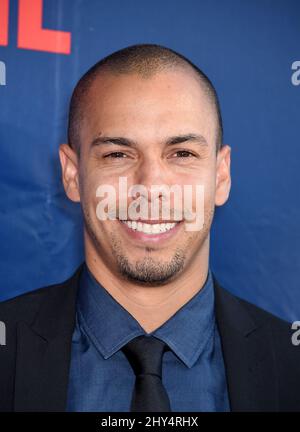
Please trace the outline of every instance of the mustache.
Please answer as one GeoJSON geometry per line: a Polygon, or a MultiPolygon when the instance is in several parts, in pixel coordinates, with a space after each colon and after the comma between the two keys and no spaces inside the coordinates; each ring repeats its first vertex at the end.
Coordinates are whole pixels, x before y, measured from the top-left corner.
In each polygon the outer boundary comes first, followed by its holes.
{"type": "Polygon", "coordinates": [[[131,207],[129,206],[123,206],[117,207],[113,205],[107,205],[107,211],[105,211],[106,217],[109,219],[116,219],[127,220],[128,218],[133,220],[139,218],[151,220],[151,219],[156,220],[171,220],[180,221],[185,219],[190,220],[195,217],[195,213],[189,207],[179,208],[171,208],[166,205],[161,207],[153,213],[150,208],[142,208],[138,209],[140,205],[133,202],[131,207]],[[127,215],[127,217],[123,216],[127,215]]]}
{"type": "Polygon", "coordinates": [[[181,221],[185,220],[192,221],[195,217],[203,214],[204,206],[204,193],[203,184],[196,185],[196,197],[194,194],[192,185],[184,185],[184,187],[177,185],[151,185],[151,197],[149,200],[149,193],[146,187],[138,184],[132,186],[127,190],[127,177],[119,177],[119,194],[116,193],[116,188],[111,185],[99,185],[96,191],[96,197],[104,198],[97,204],[96,213],[99,220],[113,219],[128,220],[135,220],[139,219],[152,220],[166,220],[181,221]],[[195,205],[197,212],[193,211],[193,204],[195,205]],[[199,213],[198,205],[199,203],[201,208],[199,213]],[[127,197],[131,197],[129,203],[127,197]]]}
{"type": "Polygon", "coordinates": [[[184,194],[177,190],[175,192],[172,199],[166,188],[158,195],[153,196],[149,199],[145,191],[141,191],[137,189],[131,195],[132,199],[128,202],[128,197],[124,191],[117,196],[113,187],[106,188],[101,185],[96,192],[96,196],[103,198],[97,203],[96,213],[99,220],[113,220],[117,219],[122,220],[135,220],[142,219],[146,220],[183,221],[194,221],[195,218],[199,219],[203,218],[204,206],[204,197],[202,185],[197,185],[196,192],[196,197],[194,197],[191,188],[184,190],[184,194]],[[193,208],[195,205],[196,211],[193,208]]]}

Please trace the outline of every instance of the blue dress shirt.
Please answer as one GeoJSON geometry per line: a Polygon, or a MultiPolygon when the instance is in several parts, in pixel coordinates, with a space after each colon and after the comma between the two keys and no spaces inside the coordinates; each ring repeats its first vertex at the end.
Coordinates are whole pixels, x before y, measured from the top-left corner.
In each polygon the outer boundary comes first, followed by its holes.
{"type": "MultiPolygon", "coordinates": [[[[133,338],[146,333],[136,319],[112,297],[108,291],[98,283],[85,264],[80,278],[77,302],[76,325],[73,333],[67,405],[67,411],[129,412],[132,393],[135,382],[135,375],[126,357],[120,349],[133,338]]],[[[172,411],[230,411],[225,371],[220,339],[214,313],[214,293],[212,275],[209,268],[207,279],[203,287],[171,317],[151,334],[168,344],[172,351],[164,352],[162,368],[162,381],[169,396],[172,411]]]]}

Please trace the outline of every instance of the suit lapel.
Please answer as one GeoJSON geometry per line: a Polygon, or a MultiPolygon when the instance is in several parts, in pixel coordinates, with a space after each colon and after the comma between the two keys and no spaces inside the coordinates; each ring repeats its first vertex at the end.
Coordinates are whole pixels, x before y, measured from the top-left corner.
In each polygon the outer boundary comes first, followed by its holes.
{"type": "MultiPolygon", "coordinates": [[[[82,264],[73,276],[58,289],[52,290],[48,288],[43,296],[36,319],[32,325],[21,321],[18,326],[14,405],[14,411],[65,411],[66,406],[72,335],[75,323],[76,297],[79,276],[82,269],[82,264]]],[[[275,359],[273,355],[271,333],[267,323],[249,312],[243,301],[232,295],[221,287],[213,274],[214,282],[216,317],[221,339],[228,386],[229,398],[232,411],[278,411],[278,388],[275,359]]]]}
{"type": "Polygon", "coordinates": [[[17,333],[17,348],[14,405],[14,411],[65,411],[67,394],[69,367],[70,363],[72,335],[75,323],[76,297],[79,275],[83,266],[80,266],[72,277],[59,288],[45,290],[36,319],[32,325],[19,321],[17,333]]]}
{"type": "Polygon", "coordinates": [[[268,323],[264,322],[258,315],[250,314],[244,303],[242,301],[225,290],[220,286],[214,277],[216,309],[216,318],[221,338],[227,379],[230,403],[232,411],[278,411],[278,388],[275,359],[273,355],[272,336],[268,323]]]}
{"type": "Polygon", "coordinates": [[[70,339],[69,335],[60,335],[56,338],[50,341],[45,340],[24,323],[20,323],[18,330],[17,361],[16,368],[15,395],[14,411],[64,411],[67,385],[70,339]]]}

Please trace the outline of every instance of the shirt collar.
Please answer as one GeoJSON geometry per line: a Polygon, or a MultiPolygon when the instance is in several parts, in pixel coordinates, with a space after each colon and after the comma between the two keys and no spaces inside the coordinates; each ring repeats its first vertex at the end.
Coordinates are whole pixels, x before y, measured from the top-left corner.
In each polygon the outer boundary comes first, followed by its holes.
{"type": "MultiPolygon", "coordinates": [[[[138,322],[121,304],[117,302],[105,288],[97,281],[89,270],[85,263],[80,279],[77,307],[79,324],[84,330],[105,359],[111,356],[133,338],[140,335],[148,335],[138,322]]],[[[212,339],[215,323],[213,277],[209,268],[206,281],[202,288],[170,318],[158,328],[150,334],[164,341],[180,359],[184,362],[187,367],[191,368],[205,349],[208,341],[212,339]]]]}

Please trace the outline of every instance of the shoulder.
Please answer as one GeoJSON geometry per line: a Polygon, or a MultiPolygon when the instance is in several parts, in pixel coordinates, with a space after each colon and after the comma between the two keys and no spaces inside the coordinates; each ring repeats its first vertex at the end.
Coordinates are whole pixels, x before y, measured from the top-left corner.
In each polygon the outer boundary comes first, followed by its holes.
{"type": "Polygon", "coordinates": [[[214,276],[216,287],[216,293],[218,305],[222,315],[228,315],[224,322],[231,328],[236,328],[244,326],[245,330],[249,329],[249,333],[253,330],[258,331],[262,331],[265,336],[272,347],[274,355],[280,360],[279,364],[284,365],[293,365],[298,368],[300,373],[300,368],[298,367],[300,360],[300,330],[299,332],[300,325],[297,327],[290,322],[232,293],[219,284],[214,276]],[[298,339],[296,333],[297,329],[299,334],[298,339]]]}
{"type": "Polygon", "coordinates": [[[251,388],[250,379],[260,384],[259,391],[255,397],[265,406],[276,396],[279,411],[299,411],[300,401],[299,389],[300,381],[300,331],[289,322],[262,308],[232,293],[220,285],[214,276],[216,312],[225,358],[230,366],[230,371],[233,381],[238,376],[242,379],[244,388],[251,388]]]}
{"type": "Polygon", "coordinates": [[[279,328],[284,329],[291,328],[291,323],[267,310],[256,305],[231,292],[230,289],[226,288],[220,284],[213,274],[213,278],[215,286],[215,290],[218,301],[223,307],[228,307],[232,313],[236,312],[237,313],[246,314],[259,326],[267,324],[275,328],[279,328]]]}
{"type": "MultiPolygon", "coordinates": [[[[0,341],[0,387],[3,391],[0,394],[0,411],[11,411],[13,406],[16,367],[20,345],[24,340],[24,335],[36,332],[43,338],[55,337],[55,335],[71,331],[73,325],[74,315],[74,306],[76,299],[77,282],[81,270],[82,264],[68,279],[60,283],[45,286],[29,292],[4,301],[0,302],[0,320],[1,324],[0,341]]],[[[29,357],[32,355],[28,352],[29,357]]]]}
{"type": "Polygon", "coordinates": [[[58,303],[69,297],[76,291],[77,280],[79,276],[82,267],[82,263],[69,278],[59,283],[48,285],[0,302],[0,320],[5,324],[9,322],[26,321],[29,325],[34,319],[36,314],[43,303],[58,303]]]}

